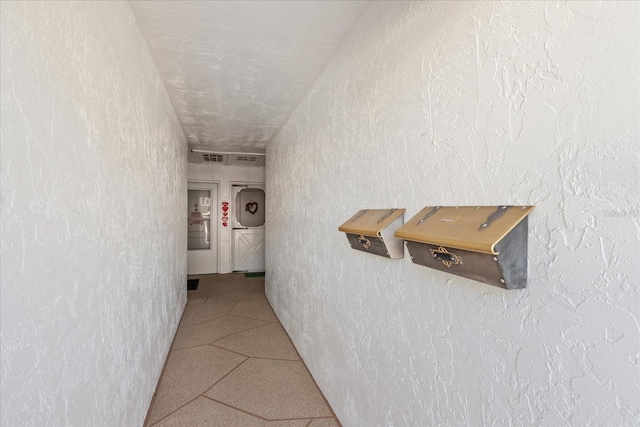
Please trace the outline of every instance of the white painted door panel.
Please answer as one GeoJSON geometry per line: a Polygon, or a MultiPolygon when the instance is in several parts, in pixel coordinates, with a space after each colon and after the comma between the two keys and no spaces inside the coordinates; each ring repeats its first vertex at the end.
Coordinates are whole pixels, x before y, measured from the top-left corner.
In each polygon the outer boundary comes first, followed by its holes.
{"type": "Polygon", "coordinates": [[[240,271],[259,272],[264,271],[265,267],[264,244],[264,229],[244,229],[240,230],[233,230],[234,238],[234,271],[240,271]]]}
{"type": "Polygon", "coordinates": [[[231,220],[232,228],[233,270],[238,271],[261,272],[265,270],[265,256],[264,252],[265,244],[264,215],[264,185],[233,185],[232,190],[232,211],[231,220]]]}
{"type": "Polygon", "coordinates": [[[218,272],[217,254],[218,237],[217,228],[218,224],[217,215],[218,187],[216,183],[188,183],[188,237],[187,260],[187,274],[209,274],[218,272]]]}

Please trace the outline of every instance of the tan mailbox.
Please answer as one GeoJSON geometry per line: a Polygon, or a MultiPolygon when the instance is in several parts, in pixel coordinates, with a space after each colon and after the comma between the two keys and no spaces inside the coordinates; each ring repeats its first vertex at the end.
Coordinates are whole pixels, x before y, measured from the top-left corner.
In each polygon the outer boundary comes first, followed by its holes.
{"type": "Polygon", "coordinates": [[[527,216],[534,206],[483,206],[447,207],[426,207],[395,232],[396,237],[404,239],[408,250],[414,263],[507,289],[518,289],[525,288],[527,284],[527,243],[528,231],[527,216]]]}
{"type": "Polygon", "coordinates": [[[403,241],[394,236],[394,232],[402,225],[405,209],[397,209],[369,209],[361,210],[339,227],[339,231],[345,232],[352,248],[358,250],[389,258],[403,258],[404,254],[403,247],[403,241]]]}

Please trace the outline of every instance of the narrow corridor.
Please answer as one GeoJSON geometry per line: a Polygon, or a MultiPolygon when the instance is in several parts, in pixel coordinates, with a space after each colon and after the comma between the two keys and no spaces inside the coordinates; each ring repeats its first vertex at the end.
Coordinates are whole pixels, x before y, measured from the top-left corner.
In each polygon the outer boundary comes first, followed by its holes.
{"type": "Polygon", "coordinates": [[[176,335],[145,424],[149,426],[253,426],[332,427],[340,425],[265,298],[263,277],[246,277],[242,274],[189,276],[200,279],[197,290],[188,291],[188,303],[176,335]]]}

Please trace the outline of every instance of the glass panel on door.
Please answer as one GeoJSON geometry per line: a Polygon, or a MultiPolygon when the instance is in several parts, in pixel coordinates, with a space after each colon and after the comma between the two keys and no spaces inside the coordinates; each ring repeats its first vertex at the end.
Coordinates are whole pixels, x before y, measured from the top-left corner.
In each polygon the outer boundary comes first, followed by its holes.
{"type": "Polygon", "coordinates": [[[236,221],[243,227],[260,227],[264,225],[265,221],[265,194],[264,190],[257,188],[244,188],[237,193],[236,198],[236,221]]]}
{"type": "Polygon", "coordinates": [[[188,190],[188,250],[192,250],[211,249],[211,234],[210,230],[211,210],[211,191],[207,190],[188,190]]]}

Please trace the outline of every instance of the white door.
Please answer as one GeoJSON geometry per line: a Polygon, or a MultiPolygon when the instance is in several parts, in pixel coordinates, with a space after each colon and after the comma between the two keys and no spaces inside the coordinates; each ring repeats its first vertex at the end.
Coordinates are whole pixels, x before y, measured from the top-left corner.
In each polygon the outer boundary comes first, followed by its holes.
{"type": "Polygon", "coordinates": [[[233,271],[261,272],[265,270],[265,252],[264,207],[265,200],[264,185],[233,185],[232,190],[232,213],[231,217],[233,250],[233,271]]]}
{"type": "Polygon", "coordinates": [[[187,274],[205,274],[218,273],[218,255],[217,251],[218,239],[217,233],[218,225],[217,217],[218,187],[216,183],[188,183],[188,239],[187,262],[187,274]]]}

